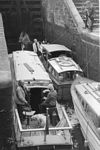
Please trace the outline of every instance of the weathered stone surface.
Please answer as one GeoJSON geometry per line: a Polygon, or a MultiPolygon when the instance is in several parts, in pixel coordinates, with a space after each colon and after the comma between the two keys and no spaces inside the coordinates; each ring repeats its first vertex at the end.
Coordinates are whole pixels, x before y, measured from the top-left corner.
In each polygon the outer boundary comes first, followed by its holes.
{"type": "Polygon", "coordinates": [[[63,44],[69,48],[71,48],[74,42],[75,44],[76,51],[77,57],[77,61],[84,71],[86,76],[97,81],[100,81],[100,54],[99,50],[100,48],[99,43],[98,36],[95,35],[87,30],[86,31],[83,27],[83,23],[80,21],[82,20],[79,16],[79,14],[77,15],[76,9],[71,0],[69,1],[64,0],[62,1],[58,0],[54,2],[50,0],[47,1],[43,0],[44,4],[43,4],[45,12],[47,13],[45,16],[45,38],[51,43],[58,43],[63,44]],[[68,1],[69,3],[70,4],[68,8],[68,1]],[[53,5],[56,3],[56,6],[53,5]],[[70,6],[71,4],[71,8],[70,6]]]}
{"type": "MultiPolygon", "coordinates": [[[[0,149],[2,149],[2,145],[6,143],[8,139],[8,138],[12,136],[12,126],[13,122],[12,118],[13,120],[12,107],[12,85],[11,74],[10,65],[8,57],[6,41],[5,39],[3,26],[2,17],[0,13],[0,149]]],[[[8,147],[7,148],[8,150],[8,147]]]]}

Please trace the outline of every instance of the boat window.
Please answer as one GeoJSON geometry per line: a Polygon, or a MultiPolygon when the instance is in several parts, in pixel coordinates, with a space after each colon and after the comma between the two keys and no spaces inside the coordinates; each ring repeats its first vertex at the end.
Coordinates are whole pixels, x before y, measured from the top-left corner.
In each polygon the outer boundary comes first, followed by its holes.
{"type": "Polygon", "coordinates": [[[84,77],[83,72],[79,71],[75,71],[73,74],[73,77],[72,78],[74,79],[79,75],[83,77],[83,75],[84,77]]]}
{"type": "Polygon", "coordinates": [[[53,68],[52,70],[52,74],[55,78],[55,72],[53,68]]]}
{"type": "Polygon", "coordinates": [[[70,79],[73,80],[74,78],[74,73],[76,72],[71,71],[70,74],[70,79]]]}
{"type": "Polygon", "coordinates": [[[48,65],[48,70],[51,74],[53,69],[52,67],[53,66],[48,65]]]}
{"type": "Polygon", "coordinates": [[[59,76],[59,81],[64,81],[64,75],[60,73],[59,76]]]}
{"type": "Polygon", "coordinates": [[[89,121],[94,123],[92,124],[94,124],[96,128],[100,127],[100,119],[96,114],[87,103],[83,100],[81,96],[76,89],[76,93],[78,97],[79,98],[81,103],[84,110],[87,114],[88,118],[92,121],[89,121]]]}
{"type": "Polygon", "coordinates": [[[67,72],[61,73],[59,75],[59,80],[62,81],[69,81],[74,79],[73,76],[74,76],[74,72],[72,70],[71,72],[67,72]]]}
{"type": "Polygon", "coordinates": [[[56,71],[56,79],[59,80],[59,75],[56,71]]]}
{"type": "Polygon", "coordinates": [[[48,57],[49,59],[52,58],[63,56],[72,57],[72,55],[70,51],[67,52],[62,50],[61,51],[51,52],[48,57]]]}
{"type": "Polygon", "coordinates": [[[64,75],[64,80],[70,80],[71,78],[71,73],[69,72],[65,72],[64,75]]]}
{"type": "Polygon", "coordinates": [[[54,69],[54,76],[57,80],[57,73],[54,69]]]}
{"type": "Polygon", "coordinates": [[[82,98],[78,91],[77,90],[77,95],[81,102],[82,104],[82,98]]]}
{"type": "Polygon", "coordinates": [[[59,80],[63,82],[63,81],[67,81],[70,80],[70,72],[63,72],[65,73],[60,73],[59,76],[59,80]]]}
{"type": "Polygon", "coordinates": [[[93,123],[95,126],[95,127],[99,127],[100,126],[99,119],[99,118],[95,113],[90,107],[91,106],[87,105],[87,110],[86,111],[89,118],[93,123]]]}

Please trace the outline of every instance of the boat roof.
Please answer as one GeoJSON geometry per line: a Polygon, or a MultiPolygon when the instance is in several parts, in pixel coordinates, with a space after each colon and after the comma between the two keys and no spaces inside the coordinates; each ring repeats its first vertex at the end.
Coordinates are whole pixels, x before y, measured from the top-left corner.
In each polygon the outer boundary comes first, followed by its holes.
{"type": "Polygon", "coordinates": [[[42,82],[48,81],[46,82],[51,82],[51,78],[50,80],[49,76],[40,60],[37,54],[31,51],[15,51],[17,52],[13,52],[13,57],[14,63],[15,73],[16,79],[17,81],[21,80],[26,81],[41,81],[39,82],[43,81],[42,82]]]}
{"type": "Polygon", "coordinates": [[[64,45],[56,44],[42,44],[42,46],[45,50],[46,49],[47,52],[49,53],[58,51],[62,51],[71,52],[71,50],[65,46],[64,45]]]}
{"type": "Polygon", "coordinates": [[[99,117],[100,115],[100,83],[98,82],[94,82],[90,83],[84,83],[76,85],[75,84],[75,88],[76,88],[78,92],[86,102],[99,117]]]}
{"type": "Polygon", "coordinates": [[[59,73],[70,71],[78,71],[82,72],[82,70],[78,64],[71,58],[66,56],[61,56],[59,57],[53,58],[49,60],[48,61],[55,70],[59,73]]]}

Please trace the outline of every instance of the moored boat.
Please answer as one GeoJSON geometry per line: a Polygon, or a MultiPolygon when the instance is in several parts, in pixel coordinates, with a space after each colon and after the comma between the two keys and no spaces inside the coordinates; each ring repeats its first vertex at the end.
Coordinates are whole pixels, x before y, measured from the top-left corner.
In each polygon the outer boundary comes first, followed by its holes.
{"type": "Polygon", "coordinates": [[[85,146],[88,146],[90,150],[99,150],[100,148],[100,83],[80,76],[76,78],[72,84],[71,89],[71,93],[73,102],[76,115],[80,123],[82,132],[85,140],[85,146]]]}
{"type": "Polygon", "coordinates": [[[45,51],[45,55],[43,52],[44,58],[44,59],[43,63],[50,76],[50,77],[54,84],[55,89],[57,90],[58,96],[58,101],[60,102],[64,102],[64,103],[71,100],[70,87],[74,79],[75,74],[78,74],[83,75],[83,72],[79,65],[71,58],[72,54],[71,50],[64,46],[65,45],[53,44],[43,44],[43,51],[45,51]]]}
{"type": "MultiPolygon", "coordinates": [[[[22,80],[27,88],[30,89],[30,103],[32,110],[33,114],[29,114],[32,112],[23,111],[24,120],[25,121],[21,120],[17,107],[15,108],[14,119],[14,124],[16,141],[17,149],[20,150],[22,149],[27,150],[40,149],[38,150],[45,149],[53,149],[57,150],[60,149],[62,150],[66,148],[66,150],[71,150],[73,145],[70,133],[70,131],[72,128],[64,107],[57,102],[56,101],[56,105],[57,106],[52,109],[47,109],[46,112],[41,113],[39,109],[39,104],[41,103],[42,97],[42,91],[47,88],[49,84],[53,84],[50,78],[43,65],[38,57],[34,52],[24,51],[14,51],[13,54],[14,71],[15,75],[14,83],[14,91],[16,91],[16,85],[18,81],[22,80]],[[44,121],[42,125],[41,122],[37,122],[36,118],[33,118],[37,116],[40,117],[42,121],[44,121]]],[[[16,101],[16,92],[14,92],[14,98],[16,101]]]]}

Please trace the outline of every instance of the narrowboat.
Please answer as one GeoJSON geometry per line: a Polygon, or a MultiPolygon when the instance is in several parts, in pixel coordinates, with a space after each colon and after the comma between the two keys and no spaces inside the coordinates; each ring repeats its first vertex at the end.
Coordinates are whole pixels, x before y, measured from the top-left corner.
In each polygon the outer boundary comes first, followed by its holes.
{"type": "Polygon", "coordinates": [[[53,109],[47,108],[45,112],[40,113],[39,106],[42,101],[42,91],[47,88],[49,84],[53,84],[49,76],[39,58],[37,54],[31,51],[14,51],[12,55],[13,69],[11,70],[14,70],[13,75],[12,75],[14,79],[13,81],[14,89],[14,100],[16,101],[17,97],[16,96],[16,85],[18,81],[22,80],[27,88],[30,90],[30,103],[32,110],[28,112],[27,111],[23,111],[23,116],[24,120],[21,120],[17,107],[15,107],[14,112],[14,126],[17,150],[59,150],[67,149],[65,150],[71,150],[73,146],[73,144],[70,132],[72,128],[67,114],[66,113],[64,106],[59,104],[60,103],[56,102],[56,107],[52,108],[53,109]]]}
{"type": "Polygon", "coordinates": [[[78,76],[74,81],[71,86],[71,93],[73,102],[76,115],[80,123],[81,129],[85,140],[84,141],[85,146],[89,147],[90,150],[99,150],[100,148],[100,82],[93,81],[89,79],[78,76]]]}

